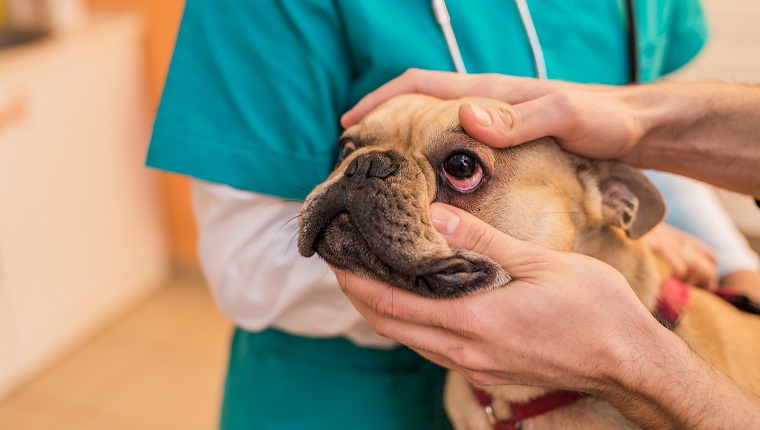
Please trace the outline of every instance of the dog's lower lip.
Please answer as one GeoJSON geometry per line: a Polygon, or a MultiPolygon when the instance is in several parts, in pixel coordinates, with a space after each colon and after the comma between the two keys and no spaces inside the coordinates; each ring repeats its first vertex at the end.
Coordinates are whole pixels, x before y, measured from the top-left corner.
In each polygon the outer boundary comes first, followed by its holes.
{"type": "Polygon", "coordinates": [[[418,274],[416,283],[418,288],[426,291],[437,297],[455,297],[466,291],[470,291],[474,285],[481,281],[486,273],[483,267],[464,258],[456,257],[441,261],[428,267],[425,273],[418,274]]]}
{"type": "Polygon", "coordinates": [[[419,273],[418,276],[445,275],[451,275],[459,273],[471,273],[480,272],[481,270],[478,266],[470,261],[463,258],[456,257],[444,260],[430,266],[423,273],[419,273]]]}
{"type": "Polygon", "coordinates": [[[350,216],[347,211],[344,211],[339,213],[334,217],[326,222],[323,223],[320,229],[316,233],[310,243],[309,248],[312,251],[309,256],[317,251],[318,244],[324,237],[325,231],[331,226],[336,223],[342,224],[345,231],[345,227],[350,227],[351,221],[350,216]]]}
{"type": "Polygon", "coordinates": [[[417,285],[422,286],[434,296],[443,298],[460,296],[469,291],[472,291],[473,287],[483,280],[485,272],[480,270],[473,271],[446,273],[444,272],[434,273],[417,278],[417,285]]]}

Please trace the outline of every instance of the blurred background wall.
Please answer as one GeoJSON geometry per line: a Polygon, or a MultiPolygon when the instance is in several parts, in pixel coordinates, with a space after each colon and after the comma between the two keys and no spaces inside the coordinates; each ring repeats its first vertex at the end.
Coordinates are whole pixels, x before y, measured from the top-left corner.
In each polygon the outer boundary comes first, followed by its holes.
{"type": "Polygon", "coordinates": [[[171,277],[194,265],[194,232],[187,203],[186,180],[145,169],[144,160],[152,123],[171,52],[183,1],[4,0],[0,2],[0,78],[0,396],[41,369],[125,311],[163,288],[171,277]]]}
{"type": "MultiPolygon", "coordinates": [[[[149,92],[148,95],[149,111],[154,112],[158,105],[164,81],[169,64],[185,0],[87,0],[90,7],[104,9],[123,9],[135,11],[144,17],[146,27],[145,50],[149,92]]],[[[170,245],[175,262],[180,270],[194,267],[197,261],[195,249],[197,236],[190,209],[189,192],[189,181],[185,178],[177,175],[161,174],[161,182],[166,204],[170,245]]]]}

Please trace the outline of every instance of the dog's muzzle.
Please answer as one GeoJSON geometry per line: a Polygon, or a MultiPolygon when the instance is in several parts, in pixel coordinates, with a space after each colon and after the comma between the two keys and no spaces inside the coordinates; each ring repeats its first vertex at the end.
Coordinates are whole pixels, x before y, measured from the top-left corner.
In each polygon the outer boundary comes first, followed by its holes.
{"type": "Polygon", "coordinates": [[[307,258],[316,252],[331,266],[369,277],[430,297],[453,297],[493,286],[505,277],[499,275],[500,267],[487,258],[475,253],[451,249],[435,231],[429,217],[428,206],[435,196],[428,196],[426,184],[420,184],[420,178],[426,177],[417,165],[394,151],[375,151],[359,154],[347,164],[340,177],[309,196],[302,211],[298,250],[307,258]]]}

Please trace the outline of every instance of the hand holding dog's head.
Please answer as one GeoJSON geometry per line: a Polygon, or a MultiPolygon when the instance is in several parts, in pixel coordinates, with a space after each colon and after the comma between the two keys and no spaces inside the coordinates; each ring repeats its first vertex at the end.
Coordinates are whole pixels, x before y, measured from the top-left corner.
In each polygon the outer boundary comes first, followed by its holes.
{"type": "MultiPolygon", "coordinates": [[[[445,101],[421,95],[405,95],[388,101],[345,132],[341,139],[342,155],[333,174],[310,194],[302,209],[299,249],[306,257],[316,252],[332,266],[386,282],[426,296],[451,297],[503,285],[510,279],[506,271],[490,259],[470,251],[450,248],[433,228],[428,209],[430,203],[436,201],[460,207],[510,235],[558,250],[577,251],[587,231],[614,225],[624,230],[632,237],[637,237],[661,220],[664,209],[657,191],[634,169],[612,162],[590,161],[564,152],[549,138],[512,148],[493,149],[466,135],[458,121],[457,111],[463,100],[445,101]]],[[[487,99],[476,99],[479,105],[498,109],[503,103],[487,99]]]]}

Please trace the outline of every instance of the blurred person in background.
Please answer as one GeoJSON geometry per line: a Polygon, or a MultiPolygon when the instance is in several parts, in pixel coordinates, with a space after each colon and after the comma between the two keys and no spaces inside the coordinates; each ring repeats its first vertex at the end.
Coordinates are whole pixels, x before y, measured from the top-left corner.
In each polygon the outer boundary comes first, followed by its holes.
{"type": "MultiPolygon", "coordinates": [[[[200,231],[200,261],[218,306],[237,326],[232,342],[221,420],[222,429],[294,428],[443,429],[450,427],[441,406],[444,370],[374,331],[341,292],[334,274],[321,260],[300,258],[295,242],[300,201],[329,174],[336,160],[341,115],[364,95],[412,67],[529,76],[543,73],[551,79],[621,85],[634,81],[649,82],[677,69],[693,58],[705,42],[707,28],[697,0],[586,2],[550,1],[528,11],[524,1],[448,1],[455,38],[439,6],[434,10],[429,0],[389,0],[382,2],[347,0],[265,0],[254,2],[235,0],[188,0],[155,126],[147,161],[150,166],[192,176],[194,210],[200,231]]],[[[720,276],[749,273],[739,287],[750,291],[757,280],[757,260],[712,195],[695,183],[672,178],[653,178],[665,192],[677,225],[701,234],[705,221],[692,216],[710,213],[709,231],[720,225],[719,243],[704,235],[700,239],[716,249],[715,255],[686,234],[663,226],[664,234],[648,238],[671,260],[680,277],[712,289],[720,276]]]]}

